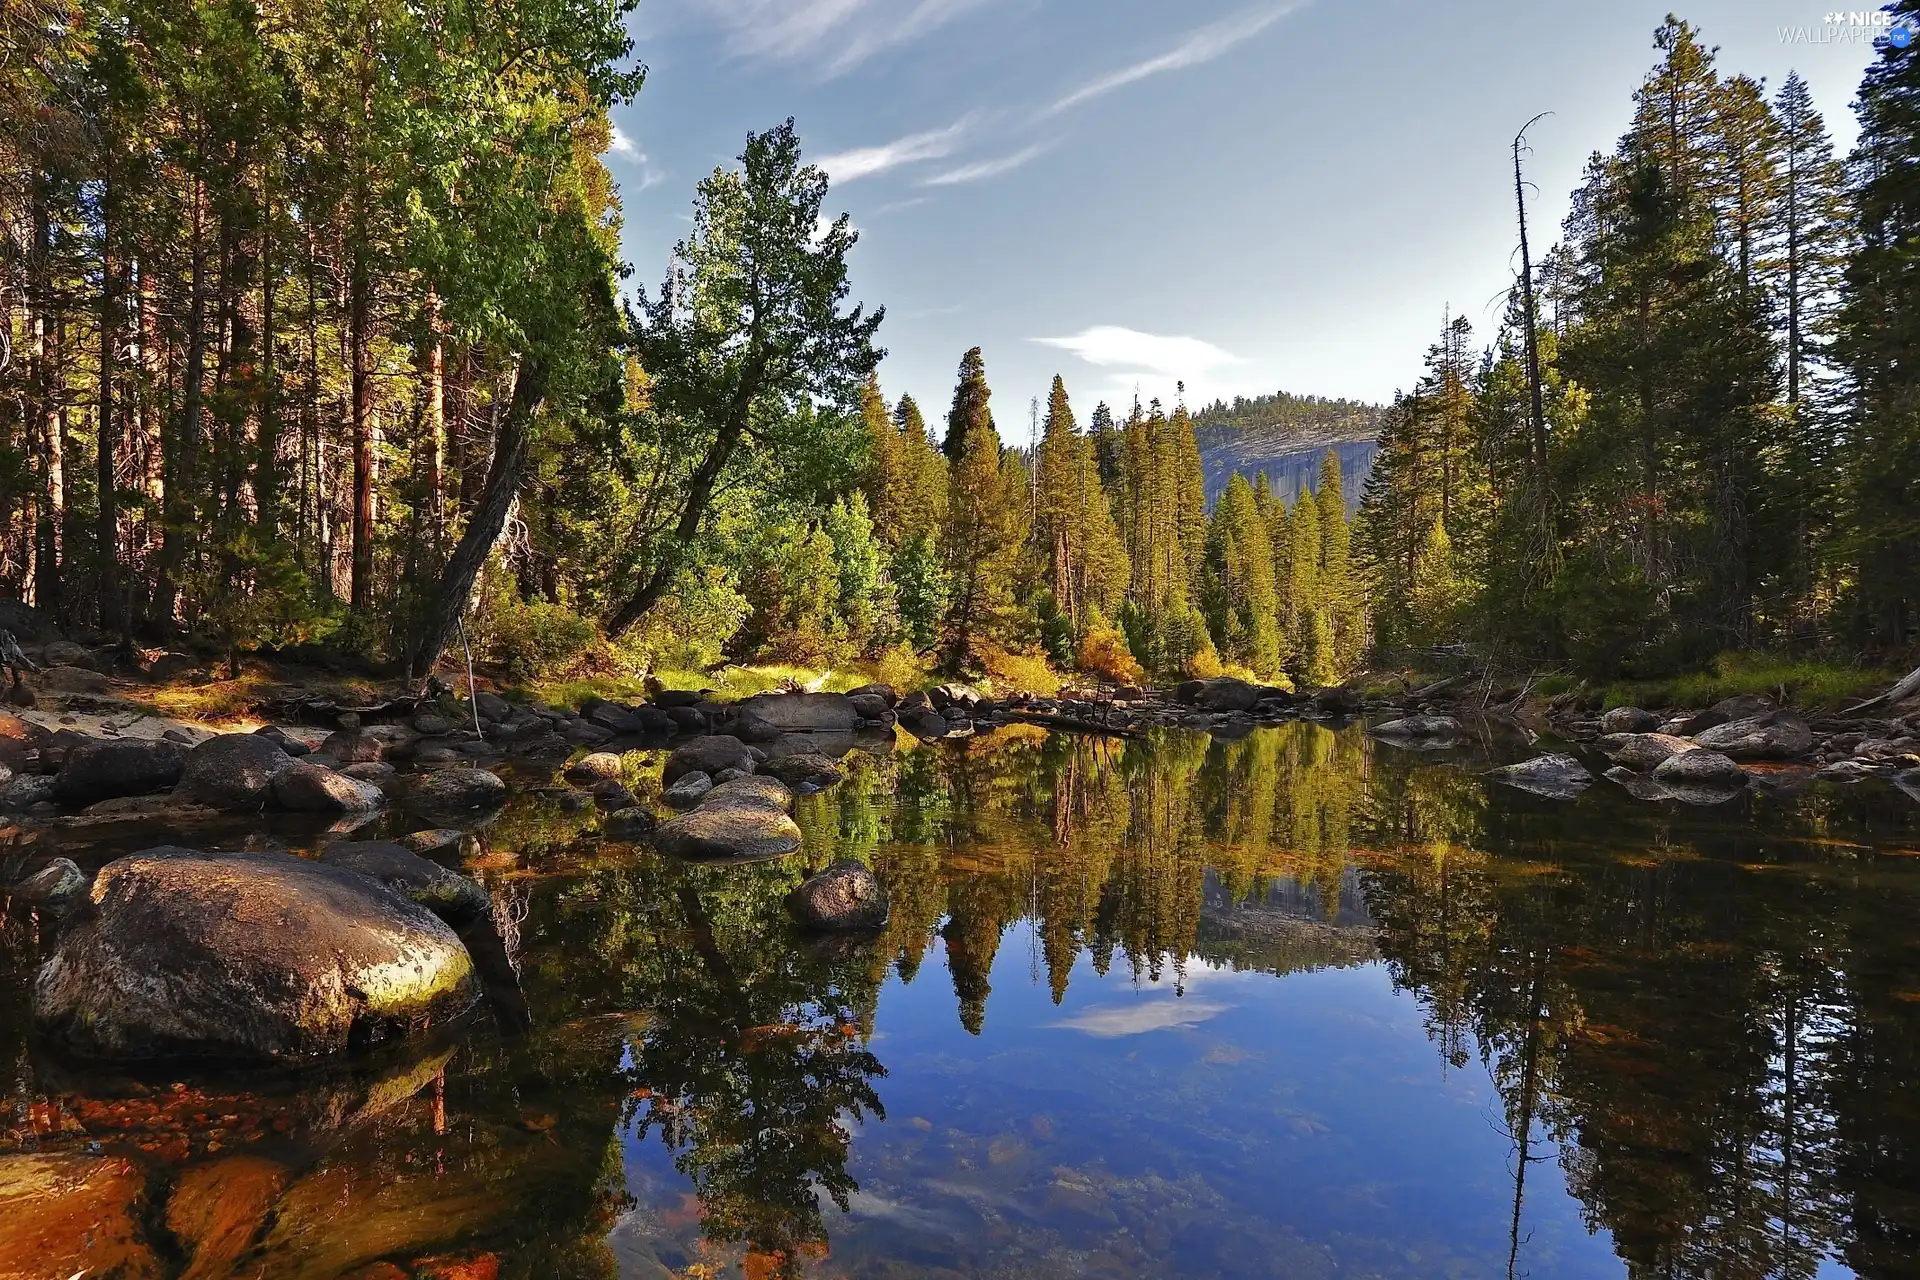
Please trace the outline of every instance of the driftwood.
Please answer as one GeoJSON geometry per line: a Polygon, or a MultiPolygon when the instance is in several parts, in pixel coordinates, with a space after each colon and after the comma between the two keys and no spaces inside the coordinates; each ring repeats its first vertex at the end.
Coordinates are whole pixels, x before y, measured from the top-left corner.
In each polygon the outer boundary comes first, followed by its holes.
{"type": "Polygon", "coordinates": [[[1920,693],[1920,668],[1916,668],[1886,692],[1846,709],[1843,714],[1853,714],[1866,709],[1884,704],[1893,704],[1920,693]]]}

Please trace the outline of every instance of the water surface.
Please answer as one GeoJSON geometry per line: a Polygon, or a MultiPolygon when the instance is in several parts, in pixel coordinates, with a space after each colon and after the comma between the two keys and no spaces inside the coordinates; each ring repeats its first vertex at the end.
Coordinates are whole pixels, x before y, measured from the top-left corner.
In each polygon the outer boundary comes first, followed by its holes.
{"type": "MultiPolygon", "coordinates": [[[[23,1014],[37,943],[16,926],[0,955],[0,1050],[13,1065],[1,1164],[49,1154],[120,1160],[134,1185],[124,1241],[97,1226],[96,1275],[540,1277],[782,1276],[1779,1277],[1908,1275],[1920,1270],[1920,807],[1885,787],[1813,788],[1701,810],[1638,803],[1604,782],[1573,803],[1542,801],[1480,781],[1473,757],[1435,759],[1372,744],[1360,730],[1295,725],[1228,742],[1188,733],[1118,744],[1015,728],[968,742],[848,755],[848,781],[799,805],[806,852],[776,863],[695,867],[598,839],[595,820],[527,789],[462,855],[510,924],[536,1031],[509,1041],[482,1026],[406,1055],[303,1081],[128,1079],[56,1062],[30,1042],[23,1014]],[[872,863],[895,904],[886,936],[866,945],[807,943],[789,928],[780,899],[810,869],[849,855],[872,863]],[[210,1185],[234,1222],[217,1249],[179,1206],[210,1185]]],[[[212,832],[201,843],[311,846],[314,832],[212,832]]],[[[50,838],[94,863],[142,842],[142,832],[105,844],[73,834],[50,838]]],[[[636,787],[657,786],[657,759],[633,757],[636,787]]]]}

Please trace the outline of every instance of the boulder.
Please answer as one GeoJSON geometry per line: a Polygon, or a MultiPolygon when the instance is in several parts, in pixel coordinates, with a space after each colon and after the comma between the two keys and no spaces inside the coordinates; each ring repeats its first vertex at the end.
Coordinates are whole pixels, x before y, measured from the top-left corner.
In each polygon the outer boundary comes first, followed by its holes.
{"type": "Polygon", "coordinates": [[[1724,699],[1703,711],[1685,713],[1668,722],[1660,731],[1680,736],[1693,737],[1709,729],[1740,720],[1763,715],[1772,709],[1772,701],[1764,695],[1746,694],[1724,699]]]}
{"type": "Polygon", "coordinates": [[[16,774],[0,790],[0,811],[12,813],[24,813],[38,805],[52,803],[58,779],[55,775],[16,774]]]}
{"type": "MultiPolygon", "coordinates": [[[[290,761],[287,769],[281,771],[272,781],[272,796],[282,808],[300,812],[370,813],[384,806],[385,794],[373,783],[302,761],[290,761]]],[[[364,764],[350,768],[366,768],[364,764]]]]}
{"type": "Polygon", "coordinates": [[[1572,798],[1587,788],[1594,780],[1592,775],[1578,759],[1563,752],[1536,757],[1530,760],[1493,769],[1486,776],[1494,780],[1533,794],[1551,798],[1572,798]]]}
{"type": "Polygon", "coordinates": [[[846,695],[829,693],[790,693],[786,694],[759,694],[744,700],[739,705],[740,711],[758,716],[783,731],[852,731],[861,718],[846,695]]]}
{"type": "Polygon", "coordinates": [[[722,770],[711,779],[716,786],[739,779],[755,776],[737,768],[729,768],[722,770]]]}
{"type": "Polygon", "coordinates": [[[1913,800],[1920,801],[1920,767],[1904,771],[1894,776],[1892,780],[1896,788],[1913,800]]]}
{"type": "Polygon", "coordinates": [[[456,828],[432,828],[411,833],[400,838],[397,843],[421,856],[442,855],[457,855],[464,839],[465,833],[456,828]]]}
{"type": "Polygon", "coordinates": [[[49,666],[38,674],[37,681],[46,689],[59,692],[100,695],[110,691],[111,685],[108,677],[98,672],[75,666],[49,666]]]}
{"type": "Polygon", "coordinates": [[[291,757],[299,757],[308,755],[313,751],[312,747],[301,739],[291,735],[277,725],[267,724],[254,731],[256,735],[271,741],[280,747],[283,753],[291,757]]]}
{"type": "Polygon", "coordinates": [[[93,671],[99,671],[99,664],[92,651],[83,645],[68,640],[54,640],[45,645],[42,656],[43,664],[50,667],[64,666],[93,671]]]}
{"type": "Polygon", "coordinates": [[[751,775],[718,784],[703,797],[699,807],[713,809],[728,807],[760,808],[783,813],[791,810],[792,794],[785,784],[774,778],[758,775],[751,775]]]}
{"type": "Polygon", "coordinates": [[[1830,763],[1816,772],[1815,779],[1819,781],[1837,783],[1854,783],[1872,775],[1875,771],[1872,767],[1856,759],[1845,759],[1830,763]]]}
{"type": "Polygon", "coordinates": [[[1359,714],[1364,706],[1364,700],[1359,690],[1346,687],[1320,689],[1311,696],[1311,703],[1315,709],[1329,715],[1341,716],[1359,714]]]}
{"type": "Polygon", "coordinates": [[[1202,710],[1216,712],[1250,711],[1268,691],[1264,688],[1234,677],[1221,677],[1202,682],[1202,687],[1193,697],[1192,704],[1202,710]]]}
{"type": "Polygon", "coordinates": [[[886,892],[870,869],[855,859],[837,861],[823,871],[805,880],[784,899],[788,910],[803,928],[833,932],[859,932],[877,930],[885,926],[890,913],[886,892]]]}
{"type": "Polygon", "coordinates": [[[592,747],[605,743],[615,736],[613,732],[604,726],[582,719],[569,719],[561,727],[556,735],[566,743],[573,745],[592,747]]]}
{"type": "Polygon", "coordinates": [[[601,807],[609,809],[617,809],[631,806],[637,803],[636,799],[620,780],[616,778],[600,780],[587,788],[588,792],[601,807]]]}
{"type": "Polygon", "coordinates": [[[729,733],[743,742],[751,744],[771,743],[781,736],[781,729],[770,721],[754,712],[735,709],[728,717],[726,727],[729,733]]]}
{"type": "Polygon", "coordinates": [[[1672,755],[1654,769],[1653,777],[1670,787],[1686,787],[1727,791],[1743,788],[1747,782],[1747,776],[1733,759],[1720,753],[1703,748],[1672,755]]]}
{"type": "Polygon", "coordinates": [[[814,753],[799,753],[773,756],[760,771],[795,789],[806,787],[821,789],[840,781],[844,775],[839,766],[826,756],[814,753]]]}
{"type": "Polygon", "coordinates": [[[1660,733],[1618,733],[1600,739],[1597,745],[1614,763],[1639,772],[1650,772],[1670,757],[1695,749],[1695,744],[1687,739],[1660,733]]]}
{"type": "Polygon", "coordinates": [[[217,735],[198,744],[188,751],[175,795],[181,800],[207,805],[225,812],[251,812],[260,810],[272,795],[276,778],[297,763],[272,739],[252,732],[217,735]]]}
{"type": "Polygon", "coordinates": [[[39,870],[16,883],[11,890],[11,898],[16,904],[47,915],[62,915],[86,900],[91,884],[90,880],[77,864],[65,857],[56,857],[39,870]]]}
{"type": "Polygon", "coordinates": [[[495,774],[480,768],[444,768],[418,780],[408,798],[408,805],[418,811],[433,813],[468,812],[499,807],[507,801],[506,784],[495,774]]]}
{"type": "Polygon", "coordinates": [[[456,727],[450,718],[436,711],[422,710],[416,712],[411,720],[411,727],[420,735],[432,737],[446,735],[456,727]]]}
{"type": "Polygon", "coordinates": [[[649,694],[650,700],[654,705],[664,709],[696,707],[704,700],[704,694],[699,691],[661,688],[649,694]]]}
{"type": "Polygon", "coordinates": [[[398,771],[394,765],[383,760],[348,764],[339,769],[340,773],[347,777],[378,785],[385,784],[397,777],[398,771]]]}
{"type": "Polygon", "coordinates": [[[1776,711],[1761,715],[1733,721],[1705,730],[1695,736],[1695,743],[1703,749],[1717,752],[1733,759],[1784,759],[1797,757],[1807,752],[1813,745],[1813,732],[1804,719],[1788,711],[1776,711]]]}
{"type": "Polygon", "coordinates": [[[903,714],[908,711],[928,709],[932,707],[930,695],[925,690],[917,690],[907,694],[898,701],[895,708],[897,712],[903,714]]]}
{"type": "Polygon", "coordinates": [[[702,708],[690,706],[665,707],[664,712],[678,733],[704,734],[709,732],[713,726],[707,712],[702,708]]]}
{"type": "Polygon", "coordinates": [[[1636,799],[1647,801],[1660,801],[1673,798],[1672,793],[1661,783],[1649,775],[1624,766],[1616,765],[1606,771],[1603,776],[1619,785],[1636,799]]]}
{"type": "Polygon", "coordinates": [[[167,652],[160,655],[147,665],[144,671],[146,678],[156,684],[169,683],[195,674],[204,665],[192,655],[176,652],[167,652]]]}
{"type": "Polygon", "coordinates": [[[88,741],[69,750],[53,788],[54,798],[64,805],[79,806],[115,796],[148,794],[173,786],[180,781],[188,752],[179,744],[166,740],[121,739],[88,741]]]}
{"type": "Polygon", "coordinates": [[[769,808],[740,805],[704,806],[661,824],[653,835],[653,844],[664,853],[691,859],[753,860],[784,856],[801,848],[801,832],[790,816],[769,808]]]}
{"type": "Polygon", "coordinates": [[[981,701],[981,695],[971,687],[960,683],[947,683],[935,687],[929,691],[930,704],[937,710],[945,711],[951,708],[958,708],[963,712],[972,708],[981,701]]]}
{"type": "Polygon", "coordinates": [[[323,849],[318,859],[323,865],[340,867],[376,881],[429,911],[457,929],[475,920],[491,916],[491,902],[485,890],[473,880],[425,858],[399,843],[375,840],[334,842],[323,849]]]}
{"type": "Polygon", "coordinates": [[[564,775],[569,781],[586,782],[620,778],[623,767],[622,756],[611,752],[595,752],[569,764],[564,771],[564,775]]]}
{"type": "Polygon", "coordinates": [[[899,695],[893,687],[884,683],[874,682],[849,690],[847,696],[851,699],[865,697],[877,698],[882,701],[887,709],[892,709],[899,703],[899,695]]]}
{"type": "Polygon", "coordinates": [[[1452,717],[1436,715],[1416,715],[1388,721],[1375,727],[1370,731],[1373,736],[1393,743],[1421,748],[1443,748],[1456,744],[1464,739],[1465,731],[1460,721],[1452,717]]]}
{"type": "Polygon", "coordinates": [[[755,766],[746,744],[736,737],[728,735],[713,735],[694,739],[675,749],[663,765],[662,784],[669,786],[687,773],[702,772],[711,775],[724,768],[739,768],[751,772],[755,766]]]}
{"type": "Polygon", "coordinates": [[[513,708],[504,698],[487,691],[479,691],[473,695],[473,703],[481,718],[487,721],[500,722],[509,719],[513,712],[513,708]]]}
{"type": "Polygon", "coordinates": [[[938,713],[926,708],[909,708],[899,713],[899,725],[923,740],[936,740],[948,736],[951,727],[948,721],[938,713]]]}
{"type": "Polygon", "coordinates": [[[715,784],[712,778],[705,772],[696,771],[679,776],[671,786],[665,789],[661,798],[663,803],[672,808],[684,810],[694,808],[713,789],[715,784]]]}
{"type": "Polygon", "coordinates": [[[32,1015],[43,1032],[81,1056],[122,1060],[208,1058],[287,1063],[316,1059],[399,1040],[462,1014],[476,999],[472,962],[452,929],[427,910],[359,873],[283,854],[210,853],[165,846],[110,862],[96,878],[93,915],[65,935],[35,980],[32,1015]]]}
{"type": "Polygon", "coordinates": [[[605,729],[615,736],[643,734],[655,728],[663,729],[671,726],[662,713],[656,713],[658,720],[642,715],[640,709],[596,698],[588,700],[582,707],[582,718],[587,722],[605,729]]]}
{"type": "Polygon", "coordinates": [[[377,737],[356,728],[339,730],[329,735],[320,745],[320,752],[344,763],[354,763],[380,760],[386,752],[386,745],[377,737]]]}
{"type": "Polygon", "coordinates": [[[1625,706],[1611,709],[1601,717],[1600,727],[1603,734],[1647,734],[1655,732],[1662,722],[1661,718],[1653,713],[1637,707],[1625,706]]]}
{"type": "Polygon", "coordinates": [[[875,694],[849,694],[848,703],[862,720],[877,721],[891,714],[892,704],[875,694]]]}
{"type": "Polygon", "coordinates": [[[636,806],[612,811],[601,820],[601,833],[608,839],[625,842],[633,842],[649,838],[659,826],[659,820],[651,811],[643,807],[636,806]]]}

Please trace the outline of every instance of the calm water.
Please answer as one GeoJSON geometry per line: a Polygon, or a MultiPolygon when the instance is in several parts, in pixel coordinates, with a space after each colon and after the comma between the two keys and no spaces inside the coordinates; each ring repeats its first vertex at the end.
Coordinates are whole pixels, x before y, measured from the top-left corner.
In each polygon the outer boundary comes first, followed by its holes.
{"type": "MultiPolygon", "coordinates": [[[[0,1170],[35,1153],[122,1160],[130,1226],[117,1237],[95,1212],[88,1274],[308,1277],[1017,1276],[1341,1277],[1896,1276],[1920,1269],[1920,807],[1887,788],[1816,789],[1700,811],[1639,804],[1604,782],[1570,805],[1484,786],[1473,772],[1304,724],[1225,743],[1185,734],[1122,746],[1017,729],[961,744],[849,756],[849,781],[800,805],[807,852],[775,864],[697,868],[598,840],[593,822],[526,791],[464,859],[513,922],[535,1034],[508,1042],[488,1032],[296,1086],[213,1079],[131,1081],[67,1070],[31,1050],[22,1016],[35,943],[15,929],[0,956],[0,1052],[13,1067],[0,1170]],[[807,946],[789,931],[780,898],[809,868],[849,854],[870,860],[891,890],[895,919],[877,945],[807,946]],[[181,1206],[209,1186],[230,1222],[210,1237],[181,1206]]],[[[229,831],[202,844],[310,843],[310,834],[229,831]]],[[[6,1245],[20,1224],[0,1224],[0,1275],[33,1273],[6,1245]]],[[[75,849],[95,863],[141,839],[75,849]]]]}

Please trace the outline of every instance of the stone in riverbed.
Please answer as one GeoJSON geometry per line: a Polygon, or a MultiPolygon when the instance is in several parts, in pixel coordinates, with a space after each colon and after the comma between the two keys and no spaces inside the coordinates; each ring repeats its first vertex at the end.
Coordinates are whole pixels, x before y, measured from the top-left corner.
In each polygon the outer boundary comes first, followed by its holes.
{"type": "Polygon", "coordinates": [[[471,879],[427,859],[398,843],[375,841],[339,841],[324,847],[317,860],[324,865],[339,867],[364,875],[428,910],[457,929],[491,913],[491,901],[483,888],[471,879]]]}
{"type": "Polygon", "coordinates": [[[1737,763],[1726,755],[1705,749],[1697,749],[1672,756],[1655,768],[1653,775],[1655,779],[1672,788],[1685,787],[1726,792],[1736,791],[1746,786],[1748,779],[1737,763]]]}
{"type": "Polygon", "coordinates": [[[636,806],[611,812],[601,820],[601,833],[608,839],[626,842],[641,840],[651,836],[660,825],[657,817],[648,809],[636,806]]]}
{"type": "Polygon", "coordinates": [[[664,853],[695,860],[754,860],[782,856],[797,851],[801,845],[801,831],[788,815],[769,808],[734,805],[703,807],[659,825],[652,842],[664,853]]]}
{"type": "Polygon", "coordinates": [[[1599,740],[1596,746],[1615,763],[1629,769],[1649,772],[1671,757],[1695,749],[1695,744],[1686,739],[1671,735],[1656,733],[1621,733],[1609,735],[1599,740]]]}
{"type": "Polygon", "coordinates": [[[728,735],[712,735],[691,740],[679,747],[670,754],[663,768],[662,779],[664,785],[669,786],[688,773],[701,772],[710,776],[724,768],[739,768],[751,772],[755,766],[746,744],[736,737],[728,735]]]}
{"type": "Polygon", "coordinates": [[[1601,718],[1600,727],[1603,734],[1647,734],[1656,731],[1662,722],[1658,715],[1637,707],[1625,706],[1609,710],[1601,718]]]}
{"type": "Polygon", "coordinates": [[[48,1151],[0,1154],[0,1276],[56,1278],[106,1276],[142,1278],[173,1274],[147,1242],[144,1224],[151,1210],[146,1200],[147,1172],[121,1155],[104,1156],[48,1151]]]}
{"type": "Polygon", "coordinates": [[[1192,704],[1205,711],[1218,712],[1250,711],[1269,692],[1264,688],[1233,677],[1221,677],[1201,682],[1201,688],[1192,695],[1192,704]]]}
{"type": "Polygon", "coordinates": [[[877,721],[891,714],[892,707],[888,701],[876,694],[849,694],[848,699],[849,703],[862,720],[877,721]]]}
{"type": "Polygon", "coordinates": [[[63,915],[86,899],[92,882],[75,862],[65,857],[57,857],[38,871],[16,883],[11,890],[11,899],[18,905],[49,915],[63,915]]]}
{"type": "Polygon", "coordinates": [[[408,798],[408,806],[423,813],[466,812],[493,808],[503,805],[507,798],[507,786],[498,776],[486,770],[467,768],[447,768],[427,775],[419,780],[408,798]]]}
{"type": "Polygon", "coordinates": [[[1605,772],[1604,776],[1622,787],[1634,798],[1645,801],[1660,801],[1673,798],[1672,793],[1662,784],[1646,774],[1624,766],[1616,765],[1605,772]]]}
{"type": "Polygon", "coordinates": [[[122,1060],[193,1058],[299,1062],[403,1039],[467,1011],[476,997],[472,962],[457,936],[433,914],[362,874],[283,854],[208,853],[163,846],[108,863],[95,882],[93,916],[66,934],[34,982],[33,1017],[42,1031],[81,1056],[122,1060]]]}
{"type": "Polygon", "coordinates": [[[1717,752],[1732,759],[1781,759],[1797,757],[1807,752],[1813,744],[1813,733],[1806,721],[1791,712],[1777,711],[1762,715],[1734,721],[1705,730],[1695,737],[1696,744],[1703,749],[1717,752]]]}
{"type": "Polygon", "coordinates": [[[893,709],[899,701],[899,695],[893,687],[884,683],[875,682],[847,691],[849,699],[868,697],[880,699],[886,709],[893,709]]]}
{"type": "Polygon", "coordinates": [[[1415,715],[1389,721],[1377,726],[1370,731],[1373,736],[1396,744],[1424,748],[1442,748],[1456,744],[1464,739],[1465,731],[1460,721],[1452,717],[1437,715],[1415,715]]]}
{"type": "Polygon", "coordinates": [[[330,734],[321,744],[319,751],[343,763],[355,763],[380,760],[387,750],[380,739],[359,729],[343,729],[330,734]]]}
{"type": "Polygon", "coordinates": [[[696,771],[681,776],[662,793],[662,802],[672,808],[683,810],[694,808],[714,787],[713,779],[707,773],[696,771]]]}
{"type": "Polygon", "coordinates": [[[744,700],[738,705],[740,712],[758,716],[784,732],[803,731],[852,731],[861,718],[846,695],[827,693],[791,693],[787,694],[759,694],[744,700]]]}
{"type": "Polygon", "coordinates": [[[803,928],[832,932],[861,932],[883,928],[890,914],[886,892],[869,868],[856,860],[848,859],[836,862],[823,871],[805,880],[786,897],[786,907],[803,928]]]}
{"type": "Polygon", "coordinates": [[[272,786],[273,796],[280,806],[290,810],[308,812],[368,813],[383,807],[386,796],[376,784],[304,762],[290,762],[290,767],[275,776],[272,786]]]}
{"type": "Polygon", "coordinates": [[[397,843],[417,854],[424,856],[458,854],[466,833],[456,828],[433,828],[414,832],[400,838],[397,843]]]}
{"type": "Polygon", "coordinates": [[[162,790],[179,783],[188,752],[177,743],[160,740],[117,739],[85,742],[69,750],[53,788],[53,797],[63,804],[77,806],[117,796],[140,795],[162,790]]]}
{"type": "Polygon", "coordinates": [[[595,752],[569,764],[564,771],[564,776],[571,781],[584,783],[620,777],[623,767],[621,755],[610,752],[595,752]]]}
{"type": "Polygon", "coordinates": [[[1555,753],[1491,770],[1486,776],[1529,793],[1550,798],[1571,799],[1591,785],[1593,777],[1580,761],[1571,755],[1555,753]]]}
{"type": "Polygon", "coordinates": [[[786,785],[775,778],[761,775],[751,775],[717,785],[703,797],[699,807],[705,809],[736,807],[757,808],[780,813],[791,811],[792,794],[786,785]]]}
{"type": "Polygon", "coordinates": [[[934,740],[947,737],[953,728],[945,717],[928,708],[917,707],[904,710],[899,713],[899,725],[923,740],[934,740]]]}
{"type": "Polygon", "coordinates": [[[772,743],[783,734],[780,728],[767,719],[752,712],[737,709],[728,716],[726,726],[728,733],[745,743],[758,744],[772,743]]]}
{"type": "Polygon", "coordinates": [[[180,780],[173,794],[182,801],[207,805],[225,812],[252,812],[260,810],[272,796],[277,778],[296,764],[274,739],[250,733],[216,735],[196,745],[187,753],[180,780]]]}

